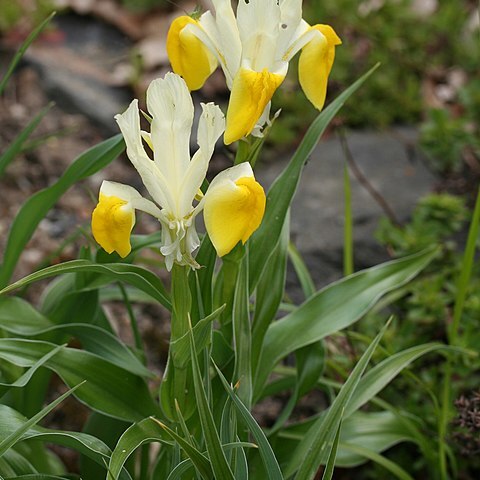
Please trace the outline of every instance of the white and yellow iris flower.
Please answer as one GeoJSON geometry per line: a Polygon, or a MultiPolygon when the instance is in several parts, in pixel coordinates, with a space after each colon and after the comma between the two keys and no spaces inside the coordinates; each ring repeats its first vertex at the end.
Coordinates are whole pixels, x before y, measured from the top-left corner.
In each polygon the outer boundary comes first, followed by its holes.
{"type": "Polygon", "coordinates": [[[302,0],[239,0],[236,17],[230,0],[212,0],[215,10],[215,16],[208,10],[198,20],[188,16],[178,17],[171,25],[167,39],[167,51],[174,71],[185,79],[190,90],[200,89],[219,63],[225,75],[227,84],[231,92],[226,121],[225,143],[229,144],[249,134],[268,120],[270,101],[274,93],[286,76],[289,61],[298,51],[302,50],[299,61],[299,79],[306,96],[317,109],[322,110],[325,101],[328,77],[334,61],[335,47],[342,42],[330,26],[318,24],[311,26],[302,19],[302,0]]]}
{"type": "Polygon", "coordinates": [[[192,253],[200,245],[195,226],[195,218],[203,209],[207,231],[219,255],[222,256],[230,252],[239,241],[245,243],[260,224],[265,210],[265,194],[262,187],[256,182],[250,164],[244,163],[230,168],[217,175],[211,183],[205,195],[199,195],[216,142],[225,130],[225,118],[219,107],[212,103],[202,104],[203,111],[199,120],[197,140],[199,148],[190,159],[190,137],[194,114],[193,103],[185,80],[170,72],[162,79],[153,80],[147,91],[147,106],[152,119],[150,133],[141,131],[138,101],[134,100],[125,112],[115,117],[126,143],[128,157],[140,175],[145,186],[153,201],[142,197],[140,193],[130,186],[104,180],[100,190],[99,202],[92,215],[92,232],[97,242],[109,253],[115,251],[124,258],[131,252],[130,235],[135,222],[135,210],[141,210],[157,218],[162,226],[162,244],[160,250],[165,257],[167,269],[171,269],[174,263],[198,268],[192,253]],[[147,153],[143,141],[153,151],[153,161],[147,153]]]}

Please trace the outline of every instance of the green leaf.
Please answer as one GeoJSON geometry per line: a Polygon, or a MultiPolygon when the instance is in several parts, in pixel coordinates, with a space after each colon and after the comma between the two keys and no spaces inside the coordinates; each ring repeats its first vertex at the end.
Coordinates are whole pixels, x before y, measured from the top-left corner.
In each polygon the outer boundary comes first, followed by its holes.
{"type": "MultiPolygon", "coordinates": [[[[5,331],[24,336],[36,336],[51,332],[65,333],[78,339],[85,350],[89,351],[134,374],[148,378],[154,376],[125,345],[114,335],[97,326],[84,323],[69,323],[65,325],[54,325],[44,316],[36,310],[27,302],[17,297],[2,297],[0,301],[0,324],[5,331]]],[[[79,318],[71,320],[82,320],[83,312],[79,312],[79,318]]]]}
{"type": "Polygon", "coordinates": [[[238,412],[243,419],[258,444],[259,451],[269,479],[272,480],[283,480],[283,476],[273,451],[264,433],[251,414],[233,390],[229,385],[219,368],[214,363],[214,366],[221,381],[226,391],[232,400],[238,412]]]}
{"type": "Polygon", "coordinates": [[[195,397],[197,401],[198,414],[201,424],[207,450],[211,465],[215,478],[225,480],[234,480],[233,474],[227,462],[214,421],[212,413],[209,406],[204,386],[202,380],[202,376],[200,371],[194,339],[193,333],[191,330],[190,339],[192,366],[194,385],[195,397]]]}
{"type": "Polygon", "coordinates": [[[124,150],[124,143],[121,135],[117,135],[90,149],[78,157],[55,184],[36,193],[25,202],[16,216],[11,226],[0,270],[0,287],[4,287],[9,281],[20,256],[39,223],[62,195],[75,183],[93,174],[108,164],[124,150]]]}
{"type": "Polygon", "coordinates": [[[342,448],[348,448],[351,452],[355,453],[375,462],[383,467],[391,473],[396,477],[401,480],[415,480],[409,474],[398,465],[392,461],[373,451],[367,448],[357,445],[351,445],[345,444],[342,448]]]}
{"type": "Polygon", "coordinates": [[[451,344],[456,344],[459,332],[460,322],[463,311],[472,270],[475,260],[475,252],[476,250],[480,225],[480,187],[477,193],[477,197],[468,235],[467,242],[464,253],[460,274],[457,282],[454,308],[453,321],[449,329],[449,338],[451,344]]]}
{"type": "Polygon", "coordinates": [[[17,476],[13,477],[8,477],[4,479],[6,480],[69,480],[72,478],[71,476],[67,477],[62,477],[54,475],[49,475],[37,473],[38,474],[30,474],[17,476]]]}
{"type": "MultiPolygon", "coordinates": [[[[176,433],[166,425],[159,421],[154,419],[165,431],[172,439],[178,443],[188,456],[197,470],[204,479],[207,480],[213,478],[212,466],[208,458],[203,455],[196,447],[176,433]]],[[[215,477],[218,478],[223,478],[221,477],[215,477]]]]}
{"type": "Polygon", "coordinates": [[[450,347],[437,343],[428,343],[430,344],[418,345],[392,355],[371,369],[361,379],[355,392],[355,396],[349,403],[346,409],[345,416],[347,417],[353,413],[369,401],[376,395],[394,378],[405,368],[414,361],[425,354],[439,350],[444,350],[450,347]]]}
{"type": "Polygon", "coordinates": [[[257,287],[256,294],[255,309],[253,321],[252,344],[252,361],[253,373],[255,373],[260,355],[265,334],[270,324],[275,318],[278,312],[279,306],[284,296],[287,266],[287,251],[290,235],[290,215],[288,214],[282,229],[280,240],[276,246],[269,262],[266,266],[261,276],[257,287]]]}
{"type": "Polygon", "coordinates": [[[34,416],[4,438],[0,443],[0,457],[10,448],[15,445],[30,428],[35,425],[49,413],[66,398],[85,383],[83,380],[82,382],[70,389],[48,405],[34,416]]]}
{"type": "Polygon", "coordinates": [[[0,291],[1,295],[43,279],[67,273],[96,273],[86,285],[82,285],[82,291],[86,291],[96,289],[114,281],[119,281],[127,283],[143,291],[159,302],[167,308],[171,310],[171,304],[166,291],[163,285],[157,276],[148,270],[138,266],[120,263],[100,264],[81,259],[62,263],[63,264],[54,265],[33,273],[19,280],[0,291]]]}
{"type": "Polygon", "coordinates": [[[298,185],[301,173],[304,166],[326,128],[347,99],[357,90],[378,67],[377,64],[341,94],[319,114],[308,130],[290,162],[268,191],[265,215],[259,228],[250,239],[250,249],[252,254],[250,258],[250,292],[252,292],[257,284],[263,270],[280,236],[281,230],[288,210],[298,185]]]}
{"type": "Polygon", "coordinates": [[[45,115],[46,115],[51,108],[53,104],[51,102],[37,114],[29,123],[17,136],[7,148],[0,156],[0,177],[2,176],[5,170],[15,157],[22,149],[24,143],[36,128],[45,115]]]}
{"type": "MultiPolygon", "coordinates": [[[[223,305],[216,309],[212,314],[201,320],[193,327],[193,331],[197,352],[199,353],[211,343],[211,334],[212,324],[219,316],[223,311],[226,305],[223,305]]],[[[190,344],[189,338],[190,334],[188,331],[186,334],[171,343],[171,349],[174,355],[179,357],[178,358],[176,365],[181,367],[185,366],[187,361],[190,361],[190,344]]]]}
{"type": "Polygon", "coordinates": [[[325,459],[325,448],[332,441],[342,419],[346,406],[354,394],[361,377],[367,366],[373,353],[381,339],[389,323],[387,323],[368,347],[358,362],[325,415],[321,416],[311,427],[296,449],[290,461],[286,471],[286,476],[288,477],[298,470],[295,480],[309,480],[313,479],[320,466],[325,459]]]}
{"type": "Polygon", "coordinates": [[[278,417],[269,433],[270,436],[280,429],[288,419],[297,404],[299,399],[307,393],[315,386],[323,371],[325,362],[325,349],[322,341],[302,348],[295,352],[296,358],[296,364],[297,376],[294,390],[286,406],[278,417]]]}
{"type": "Polygon", "coordinates": [[[324,288],[294,311],[270,326],[266,334],[255,382],[255,398],[258,397],[265,382],[273,368],[281,359],[297,349],[316,342],[333,333],[347,327],[362,317],[384,294],[401,286],[410,280],[429,264],[436,254],[436,249],[428,249],[421,252],[402,259],[393,261],[358,272],[324,288]]]}
{"type": "Polygon", "coordinates": [[[167,480],[182,480],[186,477],[182,476],[187,472],[192,468],[193,468],[193,464],[191,460],[189,458],[177,464],[175,468],[172,470],[167,478],[167,480]]]}
{"type": "MultiPolygon", "coordinates": [[[[87,383],[74,396],[94,410],[116,418],[128,421],[135,421],[153,414],[161,414],[159,407],[153,400],[145,382],[142,378],[131,373],[93,354],[82,350],[70,348],[62,348],[57,354],[46,361],[45,366],[59,375],[68,386],[75,385],[86,379],[87,383]]],[[[0,357],[14,364],[25,367],[30,367],[42,357],[58,346],[47,342],[16,339],[0,339],[0,357]]]]}
{"type": "Polygon", "coordinates": [[[0,83],[0,95],[2,94],[5,87],[9,79],[13,73],[16,67],[21,60],[26,51],[30,45],[38,36],[45,28],[54,16],[56,12],[53,12],[38,26],[31,32],[22,44],[17,52],[14,57],[9,66],[7,71],[3,77],[0,83]]]}
{"type": "Polygon", "coordinates": [[[143,419],[139,422],[134,424],[127,429],[119,439],[117,444],[113,450],[108,468],[108,475],[107,480],[117,480],[123,466],[132,453],[143,444],[155,442],[168,443],[168,436],[158,424],[153,417],[143,419]]]}
{"type": "Polygon", "coordinates": [[[233,336],[233,343],[235,354],[234,379],[238,384],[238,395],[247,408],[250,408],[252,397],[252,378],[251,345],[252,341],[249,308],[248,277],[248,248],[241,262],[236,283],[234,296],[232,316],[233,336]]]}
{"type": "Polygon", "coordinates": [[[405,425],[400,417],[389,411],[372,412],[367,413],[358,411],[344,420],[340,437],[340,443],[337,458],[337,465],[343,467],[354,467],[365,463],[368,457],[354,453],[351,449],[352,446],[362,447],[376,453],[380,453],[403,441],[415,442],[415,437],[405,425]]]}
{"type": "Polygon", "coordinates": [[[342,423],[340,420],[337,430],[332,447],[329,454],[327,463],[326,464],[325,469],[322,476],[322,480],[331,480],[333,476],[333,473],[336,462],[336,459],[341,428],[342,427],[342,423]]]}
{"type": "MultiPolygon", "coordinates": [[[[30,440],[42,441],[59,445],[71,448],[89,457],[105,468],[105,462],[110,458],[110,449],[101,441],[95,437],[79,432],[72,432],[59,430],[49,429],[36,425],[32,425],[24,432],[19,441],[30,440]]],[[[9,435],[21,428],[28,422],[27,418],[11,408],[5,405],[0,405],[0,431],[4,434],[9,435]]],[[[126,471],[123,471],[122,477],[127,480],[129,477],[126,471]]]]}
{"type": "Polygon", "coordinates": [[[13,383],[0,383],[0,398],[8,390],[13,387],[16,388],[21,388],[25,386],[30,380],[36,371],[48,361],[52,357],[57,354],[58,351],[65,347],[64,345],[60,345],[48,352],[43,356],[36,362],[22,375],[13,383]]]}
{"type": "Polygon", "coordinates": [[[288,247],[288,254],[300,283],[304,296],[306,300],[308,299],[316,293],[316,289],[313,281],[305,263],[300,253],[292,242],[288,247]]]}

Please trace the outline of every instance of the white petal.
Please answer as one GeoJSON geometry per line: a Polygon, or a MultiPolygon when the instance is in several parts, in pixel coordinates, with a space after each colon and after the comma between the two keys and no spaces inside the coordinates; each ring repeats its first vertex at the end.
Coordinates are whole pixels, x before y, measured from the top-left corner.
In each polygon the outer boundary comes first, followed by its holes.
{"type": "Polygon", "coordinates": [[[209,163],[213,153],[217,140],[221,136],[225,129],[225,118],[220,108],[212,103],[201,104],[203,111],[199,121],[198,133],[197,136],[199,148],[193,157],[189,166],[183,182],[179,209],[184,212],[185,216],[191,209],[193,200],[205,178],[209,163]]]}
{"type": "Polygon", "coordinates": [[[311,29],[307,22],[302,21],[293,37],[293,42],[289,45],[287,49],[283,55],[283,60],[287,62],[301,49],[308,43],[316,36],[322,36],[322,33],[315,29],[311,29]]]}
{"type": "Polygon", "coordinates": [[[147,107],[152,117],[151,130],[151,139],[153,144],[155,163],[166,179],[170,184],[173,191],[177,192],[184,174],[190,161],[190,150],[189,152],[191,130],[193,122],[194,109],[192,100],[187,86],[181,77],[172,73],[167,73],[164,79],[155,79],[149,86],[147,92],[147,107]]]}
{"type": "Polygon", "coordinates": [[[140,193],[134,188],[130,186],[115,182],[107,181],[103,181],[100,189],[100,193],[107,196],[115,196],[130,203],[134,209],[143,211],[157,218],[161,217],[161,210],[151,201],[142,197],[140,193]]]}
{"type": "Polygon", "coordinates": [[[237,21],[243,48],[242,56],[243,60],[248,62],[251,69],[257,71],[261,71],[265,68],[271,71],[275,62],[278,38],[280,31],[280,10],[276,0],[250,0],[248,5],[245,0],[240,0],[238,5],[237,16],[237,21]]]}
{"type": "Polygon", "coordinates": [[[155,165],[153,161],[147,155],[143,146],[140,128],[140,120],[137,100],[133,100],[127,110],[122,114],[115,115],[115,118],[121,130],[125,140],[127,148],[127,154],[134,167],[136,168],[145,186],[152,197],[160,206],[165,207],[173,203],[173,199],[169,185],[162,174],[155,165]]]}
{"type": "Polygon", "coordinates": [[[232,7],[230,0],[212,0],[215,10],[215,18],[221,50],[225,59],[226,65],[232,79],[240,67],[242,52],[242,45],[236,19],[232,7]]]}
{"type": "MultiPolygon", "coordinates": [[[[254,177],[254,173],[252,168],[249,162],[244,162],[239,164],[221,171],[212,181],[209,186],[209,188],[204,198],[207,196],[209,191],[215,188],[218,184],[223,183],[230,183],[234,184],[238,179],[246,177],[254,177]]],[[[232,186],[236,187],[235,185],[232,186]]]]}
{"type": "Polygon", "coordinates": [[[302,0],[281,0],[279,6],[280,6],[281,18],[280,33],[277,46],[277,56],[283,57],[285,52],[288,48],[298,37],[302,33],[298,29],[302,21],[302,0]]]}

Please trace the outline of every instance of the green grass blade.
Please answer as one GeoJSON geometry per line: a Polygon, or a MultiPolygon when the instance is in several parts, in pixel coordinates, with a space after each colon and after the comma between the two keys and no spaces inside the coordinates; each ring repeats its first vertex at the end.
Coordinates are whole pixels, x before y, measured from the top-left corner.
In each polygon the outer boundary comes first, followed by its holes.
{"type": "Polygon", "coordinates": [[[323,475],[322,476],[322,480],[332,480],[334,470],[339,441],[342,423],[340,420],[337,430],[332,447],[330,451],[323,475]]]}
{"type": "Polygon", "coordinates": [[[48,405],[43,409],[31,418],[16,430],[9,435],[0,442],[0,457],[10,448],[16,444],[29,429],[35,425],[49,413],[66,398],[86,382],[84,381],[70,389],[48,405]]]}
{"type": "Polygon", "coordinates": [[[137,448],[147,443],[157,442],[168,443],[169,437],[165,432],[152,417],[148,417],[130,426],[122,435],[119,439],[112,453],[108,467],[108,475],[107,480],[117,480],[126,461],[137,448]]]}
{"type": "Polygon", "coordinates": [[[254,373],[257,366],[263,343],[264,337],[269,326],[276,317],[281,302],[284,297],[287,267],[287,252],[290,235],[290,215],[287,214],[282,230],[280,238],[271,256],[271,260],[263,271],[257,286],[256,293],[255,309],[252,328],[252,368],[254,373]]]}
{"type": "Polygon", "coordinates": [[[252,375],[251,348],[252,340],[249,307],[248,278],[248,249],[247,254],[243,259],[241,263],[235,289],[232,316],[235,356],[234,381],[239,383],[238,394],[242,401],[250,408],[252,397],[252,375]]]}
{"type": "Polygon", "coordinates": [[[464,254],[460,276],[458,280],[457,289],[455,299],[453,320],[449,334],[450,343],[455,344],[457,340],[461,317],[462,315],[468,287],[475,258],[476,243],[478,238],[480,219],[480,188],[479,188],[473,215],[469,230],[467,242],[464,254]]]}
{"type": "Polygon", "coordinates": [[[325,415],[321,416],[312,426],[307,434],[298,446],[287,468],[286,477],[291,476],[298,469],[295,480],[309,480],[313,479],[320,466],[325,459],[325,448],[333,439],[348,403],[354,394],[360,380],[369,362],[372,355],[384,334],[390,322],[388,322],[368,347],[358,362],[325,415]]]}
{"type": "Polygon", "coordinates": [[[91,175],[104,167],[119,155],[124,150],[124,143],[121,135],[117,135],[88,150],[77,158],[55,184],[38,192],[32,196],[22,205],[11,226],[3,258],[3,263],[0,268],[0,288],[8,284],[20,256],[39,223],[62,195],[75,183],[91,175]]]}
{"type": "Polygon", "coordinates": [[[267,473],[270,480],[283,480],[283,476],[274,453],[264,433],[254,418],[230,386],[220,370],[216,365],[214,365],[220,379],[226,391],[232,400],[238,412],[243,419],[258,444],[259,451],[267,473]]]}
{"type": "Polygon", "coordinates": [[[44,355],[36,362],[14,382],[9,384],[0,382],[0,397],[7,391],[11,388],[21,388],[25,386],[30,380],[36,371],[41,367],[52,357],[57,354],[58,351],[62,349],[66,345],[60,345],[48,352],[44,355]]]}
{"type": "Polygon", "coordinates": [[[360,381],[355,393],[355,397],[349,402],[344,416],[347,417],[363,406],[376,395],[405,368],[418,358],[422,356],[435,351],[448,349],[450,347],[437,343],[429,343],[415,346],[390,356],[381,362],[364,375],[360,381]]]}
{"type": "Polygon", "coordinates": [[[213,472],[216,478],[224,480],[234,480],[233,474],[227,462],[214,421],[212,413],[209,407],[198,362],[197,354],[192,330],[190,336],[191,354],[193,375],[195,395],[197,402],[198,412],[209,457],[213,472]]]}
{"type": "Polygon", "coordinates": [[[31,32],[21,46],[15,55],[8,68],[6,73],[0,82],[0,95],[2,94],[9,79],[28,48],[31,44],[45,28],[57,12],[52,12],[44,21],[31,32]]]}
{"type": "Polygon", "coordinates": [[[353,243],[353,216],[352,211],[351,188],[351,182],[347,163],[345,163],[344,168],[344,234],[343,257],[343,261],[344,275],[347,276],[354,272],[353,243]]]}
{"type": "Polygon", "coordinates": [[[38,125],[43,118],[51,108],[54,103],[50,103],[37,114],[29,123],[18,135],[3,153],[0,157],[0,177],[2,176],[5,170],[15,157],[22,149],[23,145],[28,138],[38,125]]]}
{"type": "Polygon", "coordinates": [[[167,478],[167,480],[181,480],[185,478],[184,475],[187,472],[193,467],[193,464],[189,457],[188,459],[184,460],[176,465],[176,467],[172,470],[167,478]]]}
{"type": "Polygon", "coordinates": [[[266,211],[261,225],[250,239],[250,292],[252,292],[257,284],[263,270],[269,259],[271,253],[280,236],[286,215],[298,185],[303,167],[317,144],[321,136],[330,122],[346,101],[367,79],[377,68],[378,68],[378,64],[350,86],[320,113],[311,125],[288,165],[276,180],[269,190],[267,196],[266,211]]]}
{"type": "Polygon", "coordinates": [[[288,247],[288,254],[294,268],[296,274],[300,283],[305,299],[308,299],[316,293],[316,289],[314,283],[305,263],[300,253],[293,243],[290,243],[288,247]]]}
{"type": "MultiPolygon", "coordinates": [[[[211,462],[193,445],[163,423],[155,419],[153,419],[172,439],[178,443],[188,456],[201,476],[206,480],[213,478],[212,467],[211,462]]],[[[215,477],[219,479],[224,477],[215,477]]]]}

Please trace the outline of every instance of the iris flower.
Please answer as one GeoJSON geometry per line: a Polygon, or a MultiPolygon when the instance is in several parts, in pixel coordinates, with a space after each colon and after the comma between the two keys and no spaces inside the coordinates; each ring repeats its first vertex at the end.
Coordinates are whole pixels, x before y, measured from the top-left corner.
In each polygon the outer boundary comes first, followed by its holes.
{"type": "Polygon", "coordinates": [[[188,16],[181,16],[174,20],[170,28],[167,40],[167,51],[174,71],[184,78],[190,90],[200,89],[219,63],[225,75],[227,84],[231,92],[226,121],[225,143],[229,144],[251,133],[259,125],[263,125],[268,118],[270,101],[274,93],[286,76],[289,62],[298,51],[302,50],[299,61],[299,81],[307,97],[316,108],[322,110],[325,101],[327,82],[335,57],[335,46],[342,43],[331,26],[319,24],[311,26],[302,19],[302,0],[239,0],[235,17],[230,0],[212,0],[215,10],[215,16],[208,10],[198,19],[188,16]]]}
{"type": "Polygon", "coordinates": [[[216,142],[225,130],[225,120],[220,108],[212,103],[202,104],[203,111],[198,124],[197,141],[199,148],[190,159],[190,137],[194,114],[194,106],[187,86],[182,78],[170,72],[162,79],[153,80],[147,91],[147,107],[152,119],[150,133],[141,130],[138,101],[134,99],[125,112],[115,117],[125,140],[129,159],[138,172],[153,201],[145,198],[133,187],[105,180],[100,188],[99,202],[92,215],[92,232],[97,242],[109,253],[115,251],[124,258],[131,252],[130,235],[135,222],[135,210],[140,210],[156,217],[162,226],[161,252],[165,257],[167,269],[171,269],[174,263],[198,268],[192,254],[199,245],[199,239],[195,226],[195,218],[204,209],[205,227],[220,257],[228,253],[241,240],[244,244],[261,223],[265,207],[265,195],[262,187],[256,182],[250,164],[243,163],[223,171],[214,178],[203,197],[201,189],[216,142]],[[144,143],[153,153],[153,160],[148,156],[144,143]]]}

